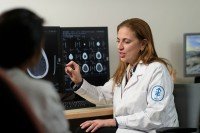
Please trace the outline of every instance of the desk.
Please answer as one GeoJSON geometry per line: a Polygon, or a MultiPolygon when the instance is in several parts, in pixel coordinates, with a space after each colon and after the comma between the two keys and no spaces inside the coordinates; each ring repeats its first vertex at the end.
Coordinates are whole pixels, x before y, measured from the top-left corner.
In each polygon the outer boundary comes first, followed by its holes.
{"type": "Polygon", "coordinates": [[[75,119],[86,118],[91,117],[106,116],[113,115],[113,107],[109,106],[96,106],[98,107],[83,108],[79,109],[67,110],[64,111],[65,118],[69,120],[70,119],[75,119]]]}
{"type": "Polygon", "coordinates": [[[79,109],[65,110],[64,113],[65,117],[68,121],[70,126],[70,129],[72,132],[73,133],[76,131],[77,127],[79,127],[81,123],[87,120],[100,119],[108,119],[113,118],[113,107],[111,106],[95,106],[97,107],[83,108],[79,109]]]}

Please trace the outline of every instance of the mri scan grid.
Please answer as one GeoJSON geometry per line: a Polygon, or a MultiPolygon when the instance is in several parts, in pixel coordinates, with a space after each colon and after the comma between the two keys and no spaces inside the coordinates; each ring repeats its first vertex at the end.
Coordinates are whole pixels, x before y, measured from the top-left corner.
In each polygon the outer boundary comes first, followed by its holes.
{"type": "MultiPolygon", "coordinates": [[[[76,62],[80,65],[81,72],[83,77],[89,82],[95,85],[102,85],[108,80],[109,76],[109,64],[108,43],[108,34],[107,27],[74,27],[72,28],[61,28],[61,33],[62,43],[61,41],[63,52],[63,59],[64,63],[67,63],[72,60],[76,62]]],[[[70,78],[65,73],[66,88],[66,89],[70,89],[69,84],[70,86],[70,78]]]]}

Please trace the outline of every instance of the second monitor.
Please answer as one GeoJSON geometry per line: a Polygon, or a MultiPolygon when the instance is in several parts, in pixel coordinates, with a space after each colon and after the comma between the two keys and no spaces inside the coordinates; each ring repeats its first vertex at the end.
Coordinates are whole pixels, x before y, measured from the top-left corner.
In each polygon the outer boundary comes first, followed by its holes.
{"type": "MultiPolygon", "coordinates": [[[[62,37],[61,43],[63,51],[63,59],[64,63],[67,63],[72,60],[76,62],[80,65],[82,75],[86,80],[92,84],[97,85],[103,85],[109,78],[109,63],[108,42],[108,38],[107,27],[75,27],[71,28],[61,28],[61,39],[62,37]]],[[[72,80],[69,79],[68,75],[65,75],[65,79],[66,83],[68,83],[72,80]]],[[[66,92],[69,88],[70,91],[69,85],[69,84],[68,84],[66,88],[66,92]]]]}

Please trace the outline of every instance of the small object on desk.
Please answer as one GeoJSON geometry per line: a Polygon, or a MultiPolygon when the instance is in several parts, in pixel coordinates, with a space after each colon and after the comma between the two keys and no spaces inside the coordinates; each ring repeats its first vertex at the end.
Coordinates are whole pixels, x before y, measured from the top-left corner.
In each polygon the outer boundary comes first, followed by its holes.
{"type": "Polygon", "coordinates": [[[96,105],[88,101],[84,100],[80,101],[69,101],[63,102],[63,104],[65,108],[65,110],[73,109],[86,108],[91,107],[95,107],[96,105]]]}

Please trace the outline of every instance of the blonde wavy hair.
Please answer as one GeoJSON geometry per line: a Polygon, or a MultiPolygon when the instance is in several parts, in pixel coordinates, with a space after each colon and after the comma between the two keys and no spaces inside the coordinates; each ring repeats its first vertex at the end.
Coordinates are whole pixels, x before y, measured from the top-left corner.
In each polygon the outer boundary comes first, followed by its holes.
{"type": "MultiPolygon", "coordinates": [[[[173,79],[174,73],[175,72],[172,67],[172,66],[167,59],[161,58],[159,58],[155,50],[153,38],[150,26],[143,20],[138,18],[130,18],[132,19],[128,19],[119,24],[117,28],[117,33],[121,27],[127,27],[133,31],[138,39],[142,41],[142,40],[146,39],[147,43],[144,50],[139,52],[139,57],[137,61],[138,63],[141,59],[142,60],[144,64],[149,64],[156,61],[159,62],[163,63],[167,68],[173,79]]],[[[127,63],[120,61],[117,69],[112,77],[114,81],[114,83],[113,85],[117,84],[117,85],[121,84],[123,78],[124,72],[125,72],[128,65],[127,63]]]]}

